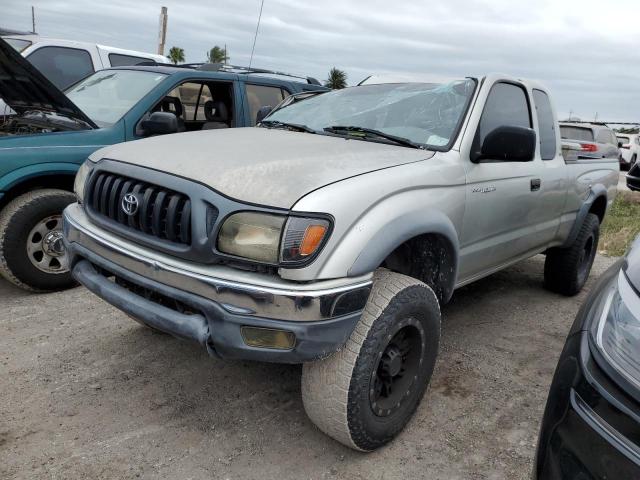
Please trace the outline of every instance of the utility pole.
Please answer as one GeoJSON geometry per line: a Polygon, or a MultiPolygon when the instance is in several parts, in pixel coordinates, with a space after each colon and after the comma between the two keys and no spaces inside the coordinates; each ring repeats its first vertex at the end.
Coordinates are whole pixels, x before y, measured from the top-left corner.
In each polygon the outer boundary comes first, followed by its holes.
{"type": "Polygon", "coordinates": [[[32,33],[36,34],[35,23],[35,11],[34,6],[31,6],[32,20],[32,33]]]}
{"type": "Polygon", "coordinates": [[[161,7],[161,11],[159,19],[159,29],[158,44],[158,48],[157,53],[160,55],[164,55],[164,52],[166,36],[167,24],[168,20],[167,7],[161,7]]]}

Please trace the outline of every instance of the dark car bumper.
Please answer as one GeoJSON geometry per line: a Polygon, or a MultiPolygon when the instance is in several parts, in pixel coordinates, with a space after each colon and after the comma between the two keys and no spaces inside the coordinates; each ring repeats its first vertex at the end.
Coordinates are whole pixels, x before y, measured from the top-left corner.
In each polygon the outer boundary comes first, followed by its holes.
{"type": "MultiPolygon", "coordinates": [[[[640,479],[640,404],[613,382],[601,367],[591,350],[585,324],[588,320],[591,298],[580,311],[560,358],[550,390],[541,429],[534,467],[533,478],[546,480],[575,479],[640,479]]],[[[609,279],[619,270],[615,268],[605,274],[609,279]]],[[[597,287],[593,288],[591,297],[596,296],[597,287]]],[[[608,280],[604,277],[600,282],[608,280]]]]}
{"type": "Polygon", "coordinates": [[[630,190],[635,191],[640,191],[640,177],[633,176],[631,175],[627,175],[626,178],[627,186],[630,190]]]}
{"type": "Polygon", "coordinates": [[[353,281],[336,288],[312,290],[307,286],[297,291],[294,284],[285,289],[237,283],[180,270],[155,259],[145,259],[133,252],[124,251],[94,235],[78,221],[85,220],[77,206],[72,206],[64,212],[64,232],[73,276],[92,292],[140,322],[180,338],[197,342],[214,355],[230,359],[245,359],[283,363],[300,363],[326,357],[343,346],[359,319],[370,289],[370,281],[353,281]],[[246,338],[247,327],[284,333],[289,338],[293,335],[293,347],[284,349],[259,347],[248,344],[246,338]]]}
{"type": "Polygon", "coordinates": [[[640,164],[637,163],[630,167],[628,174],[626,176],[626,182],[629,189],[635,191],[640,191],[640,164]]]}

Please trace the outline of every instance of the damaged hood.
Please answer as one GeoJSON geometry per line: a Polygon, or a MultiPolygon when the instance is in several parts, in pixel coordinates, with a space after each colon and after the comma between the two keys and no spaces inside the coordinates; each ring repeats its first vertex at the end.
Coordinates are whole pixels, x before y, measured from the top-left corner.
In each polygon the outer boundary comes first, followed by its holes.
{"type": "Polygon", "coordinates": [[[85,122],[91,127],[96,128],[95,123],[90,119],[62,92],[56,87],[34,66],[4,40],[0,38],[0,98],[12,109],[20,115],[29,110],[37,110],[51,112],[85,122]]]}
{"type": "Polygon", "coordinates": [[[373,171],[428,159],[434,156],[433,152],[405,147],[338,137],[281,130],[251,127],[172,134],[116,145],[99,150],[90,157],[94,161],[106,158],[150,168],[196,181],[239,201],[280,208],[290,208],[302,197],[312,191],[332,183],[373,171]]]}

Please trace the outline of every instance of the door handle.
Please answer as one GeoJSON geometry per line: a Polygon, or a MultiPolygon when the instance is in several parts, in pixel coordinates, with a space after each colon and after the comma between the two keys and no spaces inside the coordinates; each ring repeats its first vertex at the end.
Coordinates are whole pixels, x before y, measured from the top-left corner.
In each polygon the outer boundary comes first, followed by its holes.
{"type": "Polygon", "coordinates": [[[531,179],[530,183],[530,187],[531,191],[539,191],[541,186],[541,179],[539,178],[534,178],[536,179],[531,179]]]}

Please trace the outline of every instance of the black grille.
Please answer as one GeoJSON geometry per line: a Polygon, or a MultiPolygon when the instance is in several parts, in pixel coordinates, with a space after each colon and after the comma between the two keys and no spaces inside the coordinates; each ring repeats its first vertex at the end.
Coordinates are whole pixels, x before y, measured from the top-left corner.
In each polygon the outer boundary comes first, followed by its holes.
{"type": "Polygon", "coordinates": [[[87,195],[87,203],[94,213],[104,216],[120,224],[143,233],[176,243],[189,245],[191,241],[191,203],[188,196],[162,187],[108,172],[100,172],[96,176],[87,195]],[[134,214],[128,215],[122,207],[123,199],[126,194],[133,194],[137,201],[137,209],[134,214]]]}

